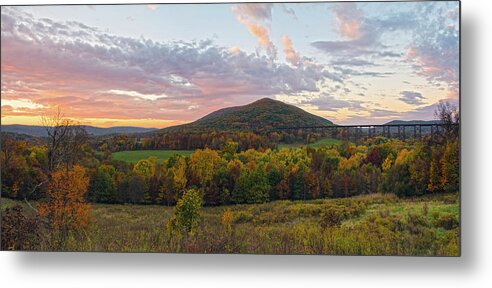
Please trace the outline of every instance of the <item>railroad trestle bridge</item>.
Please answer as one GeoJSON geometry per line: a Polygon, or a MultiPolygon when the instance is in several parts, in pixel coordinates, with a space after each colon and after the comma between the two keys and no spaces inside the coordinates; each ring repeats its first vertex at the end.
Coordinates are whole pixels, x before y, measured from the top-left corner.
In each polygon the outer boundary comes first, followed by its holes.
{"type": "Polygon", "coordinates": [[[315,132],[322,130],[331,130],[333,135],[343,138],[345,140],[352,140],[356,143],[365,138],[371,138],[381,136],[388,138],[396,138],[404,140],[411,138],[420,138],[428,136],[432,138],[451,127],[457,127],[458,124],[425,123],[424,123],[419,124],[385,124],[373,125],[369,124],[355,125],[335,125],[313,126],[281,127],[277,127],[272,130],[283,131],[310,130],[315,132]]]}

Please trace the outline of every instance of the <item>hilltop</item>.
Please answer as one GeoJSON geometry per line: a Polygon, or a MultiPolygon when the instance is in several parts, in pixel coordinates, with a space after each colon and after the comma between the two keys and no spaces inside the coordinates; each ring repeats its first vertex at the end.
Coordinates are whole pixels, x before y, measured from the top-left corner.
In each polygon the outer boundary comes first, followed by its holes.
{"type": "Polygon", "coordinates": [[[331,121],[307,112],[298,107],[268,98],[263,98],[247,105],[224,108],[213,112],[191,123],[166,128],[159,130],[162,132],[198,132],[221,131],[241,131],[262,130],[277,127],[317,126],[328,125],[334,125],[331,121]]]}

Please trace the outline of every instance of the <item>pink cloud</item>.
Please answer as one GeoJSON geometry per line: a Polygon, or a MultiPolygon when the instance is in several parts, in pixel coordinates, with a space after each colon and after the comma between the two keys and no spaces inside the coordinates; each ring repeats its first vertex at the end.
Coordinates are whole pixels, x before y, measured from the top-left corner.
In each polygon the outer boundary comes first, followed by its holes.
{"type": "Polygon", "coordinates": [[[447,98],[451,100],[457,100],[459,97],[459,75],[458,66],[456,62],[459,58],[457,49],[452,48],[435,50],[430,47],[426,47],[412,47],[407,50],[407,58],[414,66],[418,74],[426,78],[432,85],[441,85],[438,83],[442,83],[446,84],[448,89],[447,98]]]}
{"type": "Polygon", "coordinates": [[[335,16],[336,22],[336,30],[343,36],[350,39],[358,39],[361,35],[361,25],[363,18],[363,14],[362,10],[358,9],[355,3],[340,3],[333,8],[333,12],[335,16]]]}
{"type": "Polygon", "coordinates": [[[273,3],[243,3],[241,4],[237,4],[232,7],[232,9],[238,19],[241,23],[245,22],[256,21],[271,21],[272,16],[271,11],[273,3]]]}
{"type": "MultiPolygon", "coordinates": [[[[18,110],[3,106],[1,111],[16,116],[27,115],[36,116],[60,106],[68,117],[89,118],[133,119],[142,118],[167,120],[192,121],[218,108],[248,103],[259,98],[279,94],[292,94],[304,91],[318,91],[317,83],[324,80],[323,67],[313,67],[301,69],[280,63],[272,65],[271,60],[235,49],[217,46],[210,40],[185,43],[158,42],[112,35],[76,22],[57,22],[47,19],[38,19],[17,9],[2,8],[1,59],[1,78],[2,99],[25,99],[44,106],[42,108],[18,110]]],[[[254,31],[259,37],[267,35],[261,28],[254,31]]]]}
{"type": "Polygon", "coordinates": [[[282,38],[283,49],[286,56],[286,60],[290,63],[295,66],[298,66],[300,63],[300,57],[298,53],[294,50],[291,39],[287,36],[285,34],[282,38]]]}
{"type": "Polygon", "coordinates": [[[271,21],[271,14],[272,4],[268,3],[247,3],[245,4],[237,4],[232,6],[232,10],[235,15],[237,20],[242,24],[246,26],[250,34],[256,37],[260,45],[265,48],[269,56],[274,59],[276,58],[276,48],[270,38],[270,30],[268,25],[271,21]]]}

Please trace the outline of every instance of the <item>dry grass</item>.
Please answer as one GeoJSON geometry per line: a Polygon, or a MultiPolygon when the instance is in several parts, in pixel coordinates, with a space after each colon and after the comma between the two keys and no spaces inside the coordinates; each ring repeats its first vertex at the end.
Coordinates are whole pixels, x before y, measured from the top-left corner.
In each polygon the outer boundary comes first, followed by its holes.
{"type": "MultiPolygon", "coordinates": [[[[78,251],[147,252],[176,252],[187,251],[197,253],[248,253],[271,254],[320,254],[343,255],[386,255],[459,256],[459,201],[458,194],[435,195],[410,199],[399,199],[391,195],[374,194],[369,196],[361,196],[343,199],[327,199],[308,201],[279,201],[263,204],[214,207],[206,207],[201,210],[202,221],[199,228],[189,239],[187,246],[179,238],[170,237],[165,225],[172,215],[174,207],[134,205],[116,205],[94,204],[93,223],[89,229],[69,238],[63,250],[78,251]],[[225,226],[221,220],[225,210],[232,211],[232,223],[225,226]],[[340,217],[340,225],[333,225],[326,217],[340,217]]],[[[41,250],[52,250],[48,234],[45,241],[41,244],[41,250]]],[[[2,198],[2,211],[16,202],[2,198]]]]}

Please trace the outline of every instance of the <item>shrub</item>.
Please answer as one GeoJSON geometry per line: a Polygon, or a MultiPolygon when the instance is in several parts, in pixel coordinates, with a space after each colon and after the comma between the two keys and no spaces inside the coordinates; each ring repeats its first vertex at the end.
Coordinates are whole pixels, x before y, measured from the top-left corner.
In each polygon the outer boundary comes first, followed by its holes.
{"type": "Polygon", "coordinates": [[[234,219],[234,213],[229,209],[228,209],[224,211],[221,218],[221,223],[224,228],[229,232],[227,233],[231,233],[232,229],[232,223],[234,219]]]}
{"type": "Polygon", "coordinates": [[[331,207],[327,209],[322,217],[321,222],[321,226],[324,230],[325,229],[329,227],[336,227],[340,226],[342,221],[344,217],[344,212],[342,208],[338,207],[331,207]]]}
{"type": "Polygon", "coordinates": [[[194,230],[198,225],[200,218],[199,210],[202,205],[202,200],[198,191],[194,189],[190,189],[185,192],[182,197],[178,202],[175,208],[175,212],[168,225],[172,230],[181,232],[187,235],[192,234],[194,230]]]}
{"type": "Polygon", "coordinates": [[[248,222],[252,220],[253,220],[253,216],[251,213],[243,211],[240,211],[234,214],[234,223],[243,223],[248,222]]]}
{"type": "Polygon", "coordinates": [[[7,208],[3,214],[1,225],[1,250],[36,250],[38,249],[41,237],[40,232],[40,225],[41,223],[37,215],[33,217],[28,217],[24,216],[23,209],[19,204],[11,208],[7,208]]]}
{"type": "Polygon", "coordinates": [[[446,214],[440,214],[435,223],[435,226],[443,228],[447,230],[450,230],[458,227],[459,226],[459,222],[456,216],[449,213],[444,213],[446,214]]]}

